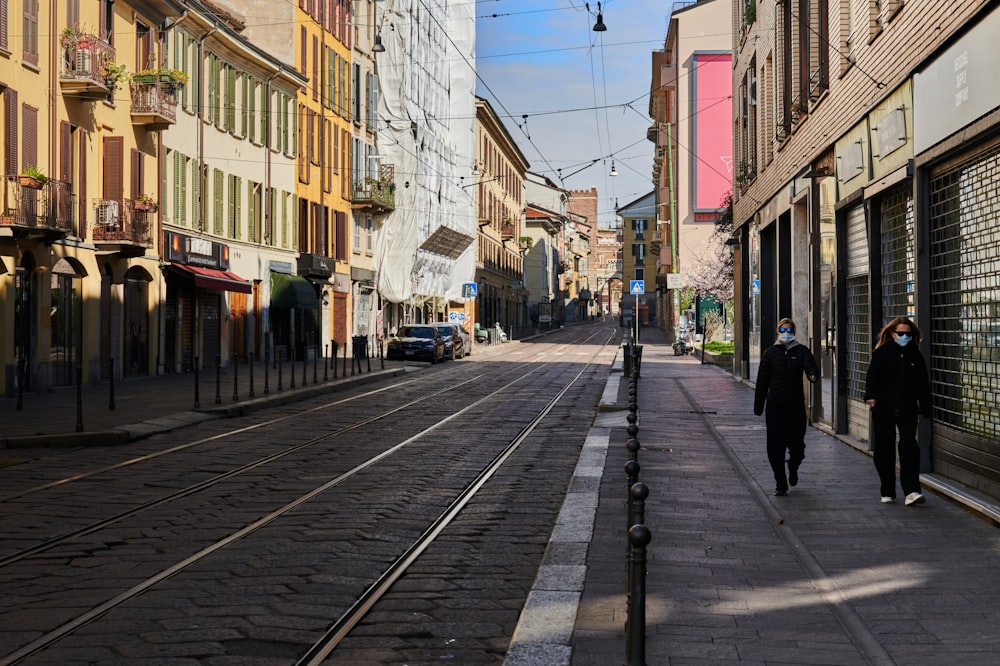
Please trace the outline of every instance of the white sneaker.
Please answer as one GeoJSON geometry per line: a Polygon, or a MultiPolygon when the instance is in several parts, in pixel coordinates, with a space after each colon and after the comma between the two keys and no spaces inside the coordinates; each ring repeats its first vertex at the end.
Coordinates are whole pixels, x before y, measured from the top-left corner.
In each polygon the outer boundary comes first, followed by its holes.
{"type": "Polygon", "coordinates": [[[905,499],[905,505],[909,506],[922,503],[926,500],[921,493],[915,492],[907,495],[905,499]]]}
{"type": "Polygon", "coordinates": [[[890,496],[882,496],[881,499],[881,503],[885,504],[892,503],[894,502],[894,498],[890,496]]]}

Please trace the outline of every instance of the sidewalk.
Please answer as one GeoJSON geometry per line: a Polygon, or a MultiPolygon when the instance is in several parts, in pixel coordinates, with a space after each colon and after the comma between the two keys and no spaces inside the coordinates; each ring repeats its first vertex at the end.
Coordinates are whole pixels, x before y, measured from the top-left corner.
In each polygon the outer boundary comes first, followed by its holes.
{"type": "MultiPolygon", "coordinates": [[[[1000,533],[990,520],[931,490],[932,477],[925,477],[925,505],[880,504],[878,480],[870,456],[811,427],[799,484],[785,497],[773,497],[774,481],[764,452],[764,421],[752,413],[753,391],[724,371],[689,356],[675,357],[660,331],[643,331],[640,342],[644,345],[638,391],[641,480],[649,489],[644,522],[653,535],[647,552],[645,663],[650,665],[725,664],[995,664],[1000,643],[994,620],[1000,610],[1000,589],[993,583],[1000,560],[1000,533]]],[[[626,540],[625,411],[601,411],[588,438],[562,512],[505,662],[509,666],[605,666],[626,663],[626,540]]],[[[627,403],[627,379],[613,373],[603,401],[627,403]]]]}
{"type": "Polygon", "coordinates": [[[35,447],[121,444],[153,434],[201,422],[298,400],[349,383],[366,382],[376,377],[404,373],[407,363],[399,361],[384,361],[374,358],[362,362],[361,372],[355,364],[352,375],[351,359],[338,359],[335,378],[333,367],[325,367],[322,361],[295,364],[293,377],[291,363],[283,363],[279,371],[273,363],[266,371],[262,362],[254,363],[252,385],[249,365],[241,364],[236,368],[236,386],[233,367],[222,368],[217,379],[215,368],[199,372],[197,397],[194,372],[153,377],[141,377],[115,382],[112,408],[112,388],[110,383],[80,386],[79,415],[76,385],[60,387],[46,393],[25,393],[21,398],[22,409],[17,409],[18,397],[0,397],[0,452],[0,466],[7,459],[16,457],[16,449],[35,447]],[[77,422],[82,420],[83,430],[78,432],[77,422]]]}

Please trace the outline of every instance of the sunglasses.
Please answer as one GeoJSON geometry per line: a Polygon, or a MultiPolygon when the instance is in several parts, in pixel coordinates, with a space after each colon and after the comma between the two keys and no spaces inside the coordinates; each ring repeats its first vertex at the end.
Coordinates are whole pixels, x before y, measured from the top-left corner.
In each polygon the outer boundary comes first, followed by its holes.
{"type": "Polygon", "coordinates": [[[779,333],[793,333],[794,329],[790,327],[779,327],[778,330],[779,333]]]}

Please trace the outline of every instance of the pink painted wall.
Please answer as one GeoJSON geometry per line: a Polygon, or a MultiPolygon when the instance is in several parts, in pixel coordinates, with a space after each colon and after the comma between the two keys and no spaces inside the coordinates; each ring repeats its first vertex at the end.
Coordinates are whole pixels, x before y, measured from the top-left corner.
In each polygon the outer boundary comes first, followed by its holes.
{"type": "Polygon", "coordinates": [[[693,58],[693,114],[692,125],[694,137],[692,161],[694,200],[695,212],[717,211],[720,207],[722,199],[732,188],[733,179],[732,166],[732,76],[731,53],[694,53],[693,58]]]}

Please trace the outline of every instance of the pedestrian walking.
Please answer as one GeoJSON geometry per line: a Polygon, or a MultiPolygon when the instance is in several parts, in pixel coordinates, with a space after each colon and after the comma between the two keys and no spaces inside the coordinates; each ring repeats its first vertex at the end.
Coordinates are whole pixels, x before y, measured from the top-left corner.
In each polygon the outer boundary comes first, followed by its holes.
{"type": "Polygon", "coordinates": [[[920,452],[916,437],[918,414],[930,419],[932,412],[930,387],[926,362],[918,347],[922,338],[918,327],[907,317],[896,317],[882,329],[868,368],[864,398],[872,412],[873,434],[873,459],[881,484],[881,503],[892,503],[896,496],[896,447],[898,431],[899,479],[907,507],[924,502],[919,481],[919,464],[920,452]]]}
{"type": "Polygon", "coordinates": [[[817,380],[819,371],[813,355],[807,347],[797,342],[795,338],[796,323],[788,318],[783,318],[778,322],[776,343],[763,352],[756,382],[754,412],[758,416],[765,413],[766,405],[767,456],[775,478],[775,496],[786,496],[789,485],[796,486],[798,482],[798,470],[804,458],[805,446],[804,438],[807,424],[803,383],[803,373],[811,383],[817,380]],[[788,471],[786,477],[785,464],[786,449],[788,453],[788,471]]]}

